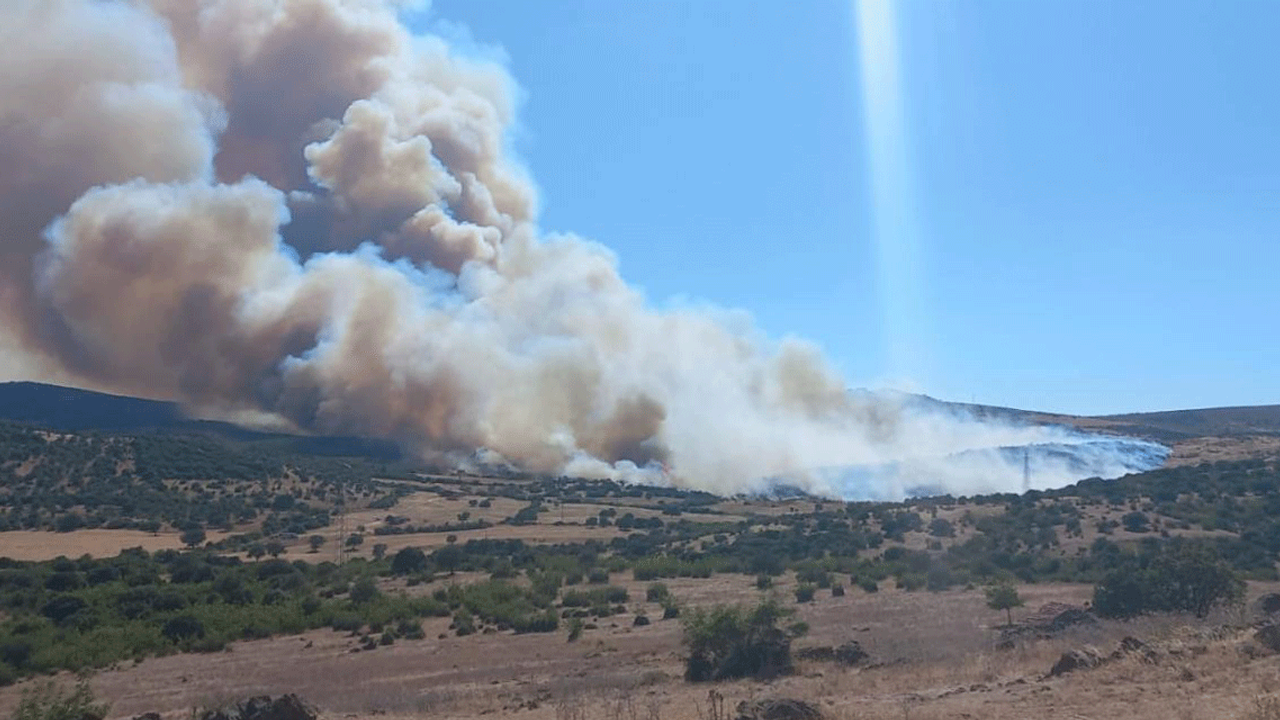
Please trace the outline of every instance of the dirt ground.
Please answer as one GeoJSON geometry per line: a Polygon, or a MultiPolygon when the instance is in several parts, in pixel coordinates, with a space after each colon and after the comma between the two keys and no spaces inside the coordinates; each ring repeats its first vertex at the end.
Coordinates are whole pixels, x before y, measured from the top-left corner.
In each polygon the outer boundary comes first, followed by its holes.
{"type": "MultiPolygon", "coordinates": [[[[631,612],[647,612],[655,621],[647,627],[632,627],[631,614],[605,620],[571,644],[564,633],[527,635],[483,634],[459,638],[447,633],[448,618],[426,621],[427,639],[354,653],[355,638],[329,631],[315,631],[304,636],[238,643],[227,652],[151,659],[98,673],[91,681],[98,694],[112,703],[112,719],[158,710],[169,720],[186,720],[193,708],[215,706],[250,694],[294,692],[320,707],[325,718],[479,718],[487,715],[545,720],[712,720],[708,691],[721,693],[730,712],[738,701],[783,695],[817,703],[830,719],[1057,718],[1064,720],[1130,718],[1140,720],[1245,718],[1258,698],[1280,691],[1280,660],[1275,656],[1255,658],[1241,652],[1239,638],[1209,633],[1223,618],[1201,623],[1182,617],[1103,624],[1007,651],[994,650],[992,627],[1003,619],[985,607],[980,590],[939,593],[853,590],[840,599],[821,591],[816,602],[794,607],[812,629],[795,647],[836,644],[856,638],[871,655],[872,663],[847,669],[825,662],[801,662],[796,675],[769,683],[747,681],[694,686],[683,681],[679,622],[658,620],[657,606],[642,602],[644,584],[614,577],[632,591],[631,612]],[[1056,678],[1044,677],[1062,651],[1092,645],[1107,653],[1127,634],[1168,649],[1155,665],[1127,659],[1056,678]]],[[[674,594],[689,605],[751,599],[759,595],[747,577],[725,576],[668,582],[674,594]]],[[[1048,601],[1081,602],[1090,594],[1087,585],[1041,585],[1021,587],[1029,611],[1048,601]]],[[[7,713],[21,692],[22,685],[0,690],[0,713],[7,713]]],[[[1254,586],[1252,595],[1277,588],[1254,586]]],[[[790,582],[778,591],[788,598],[790,582]]]]}
{"type": "MultiPolygon", "coordinates": [[[[0,532],[0,556],[22,561],[43,561],[62,556],[77,558],[87,554],[96,557],[113,557],[128,548],[141,547],[152,552],[165,549],[181,549],[183,545],[178,532],[162,532],[155,534],[134,530],[81,529],[70,533],[19,530],[0,532]]],[[[226,535],[216,531],[208,531],[207,540],[216,542],[226,535]]]]}

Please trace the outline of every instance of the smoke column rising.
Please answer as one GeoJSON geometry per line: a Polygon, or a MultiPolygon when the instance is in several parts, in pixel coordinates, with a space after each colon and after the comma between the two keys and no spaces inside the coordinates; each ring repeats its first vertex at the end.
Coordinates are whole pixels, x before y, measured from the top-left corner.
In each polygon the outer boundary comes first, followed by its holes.
{"type": "MultiPolygon", "coordinates": [[[[657,312],[621,279],[608,249],[575,236],[544,236],[538,231],[536,187],[507,149],[506,132],[513,122],[514,83],[501,66],[460,56],[438,37],[414,36],[400,21],[394,0],[8,0],[0,6],[0,347],[20,348],[24,358],[8,364],[98,388],[171,399],[218,413],[271,413],[306,431],[394,438],[428,459],[459,464],[479,457],[535,471],[660,482],[666,479],[722,493],[746,489],[766,478],[788,477],[819,493],[900,495],[903,479],[865,492],[831,482],[809,468],[893,465],[1018,443],[1052,441],[1058,431],[1004,426],[911,410],[890,399],[854,398],[815,347],[799,340],[769,342],[740,314],[688,310],[657,312]]],[[[986,474],[933,477],[943,487],[1015,488],[1021,471],[996,458],[986,474]]]]}

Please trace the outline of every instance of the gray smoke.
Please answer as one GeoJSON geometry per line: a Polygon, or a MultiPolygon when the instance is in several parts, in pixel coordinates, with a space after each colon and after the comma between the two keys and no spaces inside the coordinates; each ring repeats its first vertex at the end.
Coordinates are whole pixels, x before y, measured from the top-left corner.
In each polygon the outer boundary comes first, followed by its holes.
{"type": "MultiPolygon", "coordinates": [[[[6,370],[183,403],[227,416],[266,413],[305,431],[391,437],[432,460],[506,462],[528,470],[685,484],[718,491],[742,490],[764,477],[798,477],[816,491],[842,494],[809,468],[892,463],[1031,442],[1051,442],[1056,431],[914,412],[891,400],[853,397],[816,348],[797,339],[770,343],[739,316],[692,310],[655,311],[621,279],[608,249],[575,236],[544,236],[538,231],[536,187],[508,150],[507,132],[514,122],[514,84],[502,67],[458,55],[440,38],[411,35],[397,15],[404,2],[371,0],[5,0],[0,10],[0,293],[6,370]]],[[[1021,472],[995,455],[986,489],[1016,487],[1021,472]]]]}

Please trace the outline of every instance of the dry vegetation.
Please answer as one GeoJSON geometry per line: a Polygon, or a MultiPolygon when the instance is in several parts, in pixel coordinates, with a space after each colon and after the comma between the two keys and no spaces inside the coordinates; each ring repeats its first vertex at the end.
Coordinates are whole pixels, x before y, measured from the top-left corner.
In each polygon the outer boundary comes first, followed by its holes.
{"type": "MultiPolygon", "coordinates": [[[[1275,656],[1254,657],[1242,651],[1240,635],[1215,631],[1227,616],[1198,622],[1185,617],[1163,617],[1127,623],[1106,623],[1005,651],[993,650],[990,626],[1000,619],[982,603],[981,592],[907,593],[888,591],[870,595],[854,592],[843,598],[822,597],[798,612],[813,628],[799,646],[857,639],[871,652],[873,663],[851,669],[824,662],[801,663],[798,674],[770,683],[739,681],[714,685],[731,711],[738,701],[773,696],[797,697],[818,703],[829,718],[930,720],[936,718],[1114,718],[1157,719],[1275,718],[1274,694],[1280,690],[1280,664],[1275,656]],[[1107,651],[1124,635],[1135,635],[1163,649],[1155,665],[1129,658],[1057,678],[1044,677],[1061,652],[1090,644],[1107,651]]],[[[429,621],[425,640],[353,654],[354,639],[324,630],[297,637],[238,643],[225,653],[156,658],[99,673],[92,682],[100,697],[112,701],[112,718],[158,710],[176,720],[195,707],[208,706],[248,694],[296,692],[318,704],[328,717],[469,718],[493,715],[552,720],[710,720],[709,686],[683,683],[678,623],[669,621],[632,629],[628,617],[616,617],[575,643],[566,643],[563,636],[493,634],[437,639],[449,620],[429,621]]],[[[753,598],[758,593],[739,577],[671,582],[674,593],[691,603],[753,598]]],[[[1023,587],[1032,607],[1046,601],[1081,601],[1089,588],[1070,585],[1023,587]]],[[[21,686],[0,690],[0,712],[8,712],[20,690],[21,686]]],[[[1275,587],[1255,586],[1254,594],[1275,587]]]]}

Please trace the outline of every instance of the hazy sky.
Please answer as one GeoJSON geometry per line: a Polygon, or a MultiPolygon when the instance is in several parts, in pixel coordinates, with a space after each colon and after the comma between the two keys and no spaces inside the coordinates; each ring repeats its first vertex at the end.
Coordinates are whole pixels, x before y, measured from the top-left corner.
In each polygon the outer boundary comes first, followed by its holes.
{"type": "Polygon", "coordinates": [[[854,385],[897,384],[951,399],[1085,413],[1280,402],[1280,3],[923,1],[897,4],[894,36],[877,44],[879,62],[897,62],[899,113],[871,107],[887,95],[864,86],[859,39],[853,2],[436,0],[418,25],[499,48],[526,94],[516,146],[541,187],[545,229],[583,234],[617,251],[624,275],[659,305],[700,302],[748,310],[769,335],[798,334],[821,343],[854,385]],[[876,207],[887,197],[901,219],[877,236],[876,207]],[[868,137],[894,146],[878,163],[868,149],[868,137]]]}

